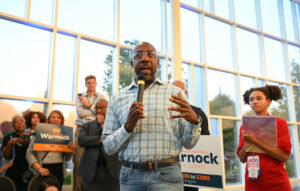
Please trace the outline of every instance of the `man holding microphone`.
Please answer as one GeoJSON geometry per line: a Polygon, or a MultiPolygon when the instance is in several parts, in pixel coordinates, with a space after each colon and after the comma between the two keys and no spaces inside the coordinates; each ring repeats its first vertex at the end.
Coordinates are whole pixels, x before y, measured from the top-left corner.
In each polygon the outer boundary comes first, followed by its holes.
{"type": "Polygon", "coordinates": [[[179,155],[183,147],[190,149],[196,144],[200,136],[201,128],[201,118],[193,111],[188,102],[185,93],[179,88],[163,82],[156,78],[156,73],[159,62],[155,48],[150,43],[142,42],[134,48],[131,64],[137,76],[143,76],[145,85],[144,86],[145,91],[143,98],[138,102],[136,97],[138,90],[137,82],[135,79],[131,85],[122,90],[111,98],[108,107],[103,134],[103,143],[106,153],[110,155],[119,152],[119,158],[123,163],[120,173],[120,186],[121,190],[178,190],[183,191],[183,181],[180,164],[179,155]]]}

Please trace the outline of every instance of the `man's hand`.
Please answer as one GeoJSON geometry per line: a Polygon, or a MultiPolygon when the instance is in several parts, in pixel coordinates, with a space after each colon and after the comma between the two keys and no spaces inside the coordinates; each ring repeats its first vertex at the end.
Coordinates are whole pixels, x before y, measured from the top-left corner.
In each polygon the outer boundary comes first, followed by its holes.
{"type": "Polygon", "coordinates": [[[86,106],[87,107],[91,106],[90,105],[90,104],[85,96],[79,96],[80,102],[86,106]]]}
{"type": "Polygon", "coordinates": [[[141,119],[145,118],[144,114],[143,113],[143,104],[139,102],[134,102],[131,106],[129,112],[127,120],[125,124],[125,128],[128,132],[132,132],[135,128],[137,124],[139,119],[141,119]]]}
{"type": "Polygon", "coordinates": [[[97,114],[97,119],[98,123],[100,123],[101,125],[102,131],[104,127],[104,122],[105,118],[104,115],[100,114],[97,114]]]}
{"type": "Polygon", "coordinates": [[[169,107],[168,110],[174,111],[178,111],[179,113],[178,115],[174,115],[169,118],[183,118],[187,121],[194,124],[198,124],[198,118],[196,114],[192,109],[187,101],[183,99],[181,93],[178,93],[178,95],[171,95],[170,101],[178,105],[178,107],[169,107]]]}

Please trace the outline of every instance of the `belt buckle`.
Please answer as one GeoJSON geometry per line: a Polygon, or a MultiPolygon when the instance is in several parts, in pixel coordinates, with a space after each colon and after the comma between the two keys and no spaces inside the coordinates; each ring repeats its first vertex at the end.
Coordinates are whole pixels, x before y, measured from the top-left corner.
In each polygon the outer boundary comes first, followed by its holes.
{"type": "Polygon", "coordinates": [[[152,170],[153,169],[152,162],[150,160],[148,163],[149,170],[152,170]]]}

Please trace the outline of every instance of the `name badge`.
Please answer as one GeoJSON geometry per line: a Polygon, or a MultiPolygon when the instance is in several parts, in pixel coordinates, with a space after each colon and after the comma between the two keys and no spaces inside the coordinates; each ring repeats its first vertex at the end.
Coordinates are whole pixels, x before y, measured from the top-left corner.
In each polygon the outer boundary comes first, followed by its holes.
{"type": "Polygon", "coordinates": [[[250,180],[257,180],[260,174],[259,161],[259,156],[257,155],[255,156],[249,156],[247,157],[248,169],[248,176],[250,180]]]}

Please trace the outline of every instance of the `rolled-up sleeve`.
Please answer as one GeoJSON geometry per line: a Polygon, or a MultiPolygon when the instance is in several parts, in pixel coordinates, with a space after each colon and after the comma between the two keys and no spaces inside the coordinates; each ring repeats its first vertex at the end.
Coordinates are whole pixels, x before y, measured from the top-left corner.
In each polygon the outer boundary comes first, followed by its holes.
{"type": "Polygon", "coordinates": [[[200,137],[201,131],[201,123],[200,123],[197,125],[192,124],[188,122],[185,123],[187,123],[184,129],[184,131],[181,140],[183,146],[187,149],[192,149],[197,143],[200,137]]]}

